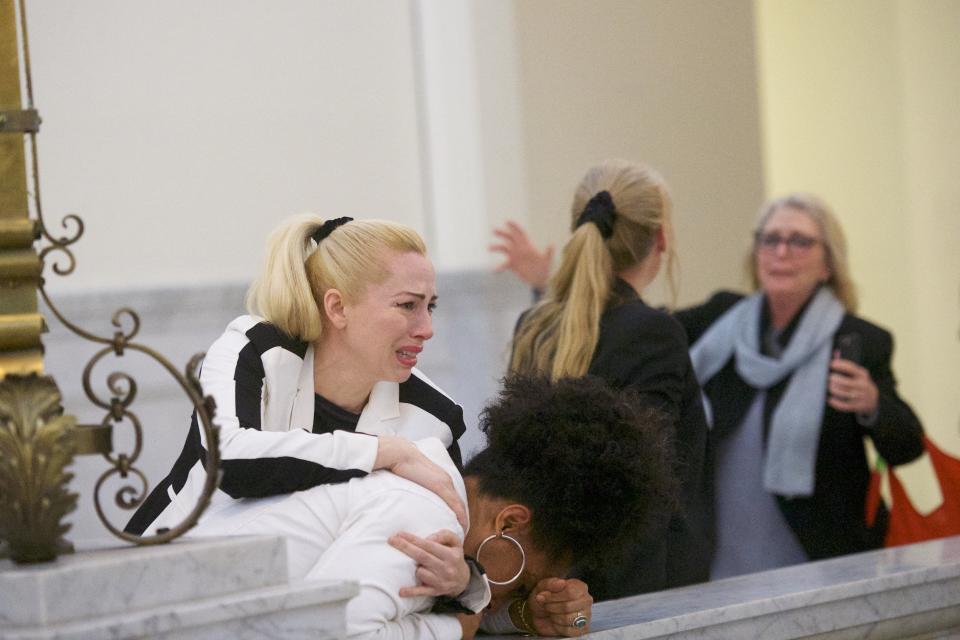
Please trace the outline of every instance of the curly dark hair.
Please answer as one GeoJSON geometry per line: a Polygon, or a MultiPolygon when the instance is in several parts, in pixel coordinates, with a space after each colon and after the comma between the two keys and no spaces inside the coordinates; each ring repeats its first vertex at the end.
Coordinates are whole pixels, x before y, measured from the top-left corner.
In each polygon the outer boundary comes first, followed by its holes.
{"type": "Polygon", "coordinates": [[[464,475],[477,477],[480,491],[487,495],[514,500],[532,509],[531,536],[544,551],[556,557],[573,555],[578,566],[603,566],[605,558],[619,557],[628,545],[635,544],[671,516],[676,506],[677,482],[673,470],[672,448],[664,415],[652,407],[644,406],[636,395],[613,389],[598,377],[564,378],[551,383],[543,377],[513,375],[505,380],[499,397],[482,411],[481,426],[489,445],[468,462],[464,475]]]}

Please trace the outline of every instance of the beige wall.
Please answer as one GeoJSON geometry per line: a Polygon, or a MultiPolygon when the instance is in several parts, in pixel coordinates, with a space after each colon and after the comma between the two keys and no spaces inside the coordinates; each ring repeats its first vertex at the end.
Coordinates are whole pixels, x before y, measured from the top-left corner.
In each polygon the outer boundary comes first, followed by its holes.
{"type": "MultiPolygon", "coordinates": [[[[800,189],[818,192],[833,204],[842,219],[851,245],[853,274],[861,290],[861,314],[893,330],[897,341],[895,365],[903,395],[914,405],[935,440],[954,453],[960,453],[960,231],[960,183],[955,175],[960,164],[960,122],[956,107],[960,99],[960,4],[954,0],[847,0],[841,3],[825,0],[758,0],[756,6],[764,136],[764,165],[768,195],[800,189]]],[[[923,471],[910,470],[919,479],[923,471]]]]}
{"type": "MultiPolygon", "coordinates": [[[[516,3],[523,128],[531,225],[536,238],[561,243],[568,233],[570,202],[575,185],[589,166],[609,156],[647,161],[662,172],[672,188],[676,206],[676,225],[681,268],[680,303],[698,301],[719,287],[736,287],[742,284],[741,266],[751,221],[763,195],[751,1],[708,2],[671,0],[582,2],[577,0],[527,0],[516,3]]],[[[648,298],[663,300],[663,288],[654,286],[648,298]]]]}
{"type": "MultiPolygon", "coordinates": [[[[901,0],[896,3],[902,74],[900,81],[903,98],[903,152],[907,201],[898,226],[905,232],[909,231],[910,244],[905,261],[913,263],[915,305],[913,309],[915,358],[913,362],[915,380],[907,380],[908,370],[903,371],[903,384],[915,401],[935,438],[960,455],[960,180],[957,173],[960,168],[960,50],[960,3],[953,0],[926,0],[919,2],[901,0]]],[[[892,295],[887,294],[888,304],[896,304],[892,295]]]]}
{"type": "Polygon", "coordinates": [[[410,2],[375,0],[286,0],[280,4],[243,0],[228,3],[179,0],[133,3],[117,0],[77,3],[27,0],[36,103],[44,121],[39,138],[41,175],[47,224],[56,228],[67,211],[81,214],[88,232],[75,248],[79,267],[71,278],[53,279],[52,290],[97,290],[250,281],[260,261],[265,235],[282,217],[309,209],[333,216],[388,217],[424,229],[412,28],[410,2]]]}

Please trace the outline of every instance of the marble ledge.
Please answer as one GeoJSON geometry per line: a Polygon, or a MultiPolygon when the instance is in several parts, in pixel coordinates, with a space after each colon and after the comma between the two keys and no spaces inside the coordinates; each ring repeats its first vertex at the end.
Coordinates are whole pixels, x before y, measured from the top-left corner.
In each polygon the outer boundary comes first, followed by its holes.
{"type": "Polygon", "coordinates": [[[594,611],[590,637],[608,640],[712,640],[737,639],[788,640],[798,638],[862,639],[949,638],[960,637],[960,536],[930,542],[870,552],[597,604],[594,611]]]}
{"type": "Polygon", "coordinates": [[[169,640],[211,640],[228,637],[241,640],[276,638],[317,638],[324,640],[346,637],[346,604],[359,590],[354,582],[288,582],[286,541],[278,536],[245,536],[222,538],[182,539],[167,545],[118,547],[115,542],[93,546],[77,544],[81,551],[59,557],[55,562],[33,565],[16,565],[7,560],[0,562],[0,640],[90,640],[108,638],[145,638],[169,640]]]}
{"type": "Polygon", "coordinates": [[[115,614],[287,584],[286,542],[281,537],[237,537],[218,539],[181,540],[165,545],[139,546],[96,545],[78,546],[77,553],[60,556],[55,562],[31,565],[17,565],[8,560],[0,561],[0,628],[34,627],[115,614]]]}
{"type": "Polygon", "coordinates": [[[149,638],[159,640],[218,640],[224,638],[235,640],[258,640],[270,638],[328,640],[345,637],[345,603],[359,591],[355,583],[334,583],[313,582],[273,587],[212,598],[180,602],[150,609],[122,613],[90,619],[28,629],[0,630],[0,640],[80,640],[138,638],[149,638]]]}

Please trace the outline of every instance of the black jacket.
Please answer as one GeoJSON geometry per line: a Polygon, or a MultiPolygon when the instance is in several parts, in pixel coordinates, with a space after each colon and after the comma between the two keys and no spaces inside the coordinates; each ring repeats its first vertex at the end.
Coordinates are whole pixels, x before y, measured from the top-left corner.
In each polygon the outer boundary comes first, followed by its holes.
{"type": "Polygon", "coordinates": [[[605,600],[707,581],[712,550],[712,495],[709,490],[713,472],[709,462],[707,428],[699,391],[688,353],[688,344],[682,327],[669,315],[646,305],[626,282],[617,279],[611,302],[601,319],[599,341],[587,373],[606,379],[614,388],[634,390],[650,404],[667,413],[674,431],[670,436],[675,445],[681,492],[679,510],[647,540],[638,542],[625,558],[612,559],[602,571],[583,571],[578,574],[587,583],[595,600],[605,600]]]}
{"type": "MultiPolygon", "coordinates": [[[[834,338],[852,333],[860,334],[862,347],[860,364],[867,368],[879,392],[877,422],[869,427],[861,426],[854,415],[825,406],[816,463],[814,494],[806,498],[778,498],[779,507],[810,558],[820,559],[882,547],[887,524],[887,512],[883,507],[873,527],[867,527],[865,519],[865,499],[870,475],[862,438],[869,435],[880,455],[891,465],[903,464],[919,457],[923,451],[922,428],[911,408],[898,396],[894,377],[890,367],[894,339],[889,332],[855,315],[845,314],[834,338]]],[[[757,391],[738,375],[732,356],[730,361],[704,385],[704,391],[711,403],[714,423],[710,438],[723,439],[740,425],[757,391]]],[[[710,325],[741,299],[741,295],[730,292],[720,292],[711,297],[704,305],[676,312],[675,316],[684,327],[691,344],[695,343],[710,325]]],[[[764,409],[764,431],[768,432],[770,419],[789,382],[788,377],[769,389],[764,409]]],[[[781,338],[788,341],[794,327],[789,326],[781,338]]]]}

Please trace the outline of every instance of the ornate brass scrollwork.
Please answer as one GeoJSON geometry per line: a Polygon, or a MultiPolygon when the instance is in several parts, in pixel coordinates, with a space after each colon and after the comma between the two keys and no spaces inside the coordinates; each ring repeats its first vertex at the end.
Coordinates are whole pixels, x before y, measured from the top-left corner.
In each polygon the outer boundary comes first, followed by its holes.
{"type": "MultiPolygon", "coordinates": [[[[71,247],[85,234],[84,222],[73,212],[61,219],[62,235],[55,237],[45,222],[41,201],[36,135],[41,121],[34,108],[24,1],[19,0],[20,33],[28,108],[19,112],[7,111],[2,131],[6,136],[16,126],[15,134],[27,136],[29,142],[34,220],[26,216],[0,221],[0,250],[10,246],[17,251],[0,251],[0,260],[19,258],[20,253],[29,253],[24,275],[13,262],[7,268],[0,264],[0,278],[29,278],[54,316],[74,335],[102,346],[90,359],[82,372],[82,386],[89,401],[106,412],[98,425],[76,425],[73,417],[63,415],[59,393],[51,377],[8,375],[0,381],[0,537],[8,542],[14,560],[25,562],[49,560],[70,547],[61,537],[70,527],[59,521],[75,507],[77,496],[66,491],[72,475],[64,470],[75,453],[101,453],[111,467],[99,477],[94,489],[94,505],[103,525],[117,537],[139,544],[164,543],[181,535],[195,525],[219,483],[219,433],[213,422],[215,408],[212,398],[204,396],[196,374],[203,354],[193,356],[182,373],[157,351],[134,340],[142,326],[138,314],[128,307],[117,310],[110,321],[116,329],[111,336],[96,335],[66,318],[51,298],[46,287],[47,268],[59,276],[68,276],[78,266],[71,247]],[[143,503],[149,488],[145,476],[136,466],[142,450],[143,431],[140,420],[131,408],[138,391],[135,379],[126,372],[114,371],[106,379],[108,394],[98,394],[91,380],[94,369],[106,356],[121,357],[131,351],[141,352],[172,375],[193,405],[207,442],[206,467],[208,474],[200,500],[182,523],[153,537],[127,534],[107,519],[101,505],[101,491],[107,479],[117,476],[125,481],[131,474],[137,478],[136,487],[129,483],[118,489],[113,499],[121,508],[132,509],[143,503]],[[113,453],[111,438],[113,427],[123,424],[133,429],[133,451],[113,453]],[[28,248],[39,239],[38,255],[28,248]]],[[[40,329],[33,318],[8,313],[0,318],[0,350],[13,352],[23,344],[35,348],[40,329]]]]}
{"type": "MultiPolygon", "coordinates": [[[[167,542],[183,534],[196,523],[218,485],[219,449],[218,431],[212,421],[215,409],[212,398],[204,397],[196,372],[204,354],[200,353],[193,356],[182,374],[166,358],[150,347],[133,341],[142,327],[139,315],[129,307],[120,308],[112,316],[111,323],[116,329],[112,336],[102,336],[84,329],[68,319],[59,309],[47,291],[45,274],[48,256],[65,256],[68,260],[66,267],[55,261],[50,267],[58,276],[67,276],[75,270],[76,261],[70,248],[84,233],[84,221],[76,214],[66,215],[61,224],[65,230],[70,222],[75,230],[72,235],[54,238],[47,229],[39,202],[39,188],[35,192],[37,218],[44,239],[48,244],[40,250],[41,276],[38,291],[51,312],[71,332],[86,340],[105,345],[92,356],[85,366],[82,376],[83,389],[89,401],[107,411],[100,425],[80,427],[86,429],[109,429],[115,424],[130,422],[134,431],[134,448],[132,452],[113,455],[107,450],[99,451],[112,466],[97,481],[94,492],[95,507],[103,525],[116,536],[138,544],[153,544],[167,542]],[[124,372],[116,371],[107,376],[110,399],[102,398],[94,389],[91,379],[94,368],[105,356],[123,357],[127,351],[139,351],[160,365],[174,378],[193,404],[208,443],[205,467],[208,473],[201,499],[181,524],[154,536],[139,536],[126,533],[109,521],[103,512],[100,494],[106,480],[115,474],[125,480],[131,473],[139,479],[139,489],[126,484],[117,491],[114,501],[120,507],[130,510],[140,505],[147,495],[148,484],[144,475],[135,465],[140,455],[143,435],[140,420],[129,408],[138,393],[135,378],[124,372]]],[[[35,169],[34,180],[39,179],[35,169]]]]}

